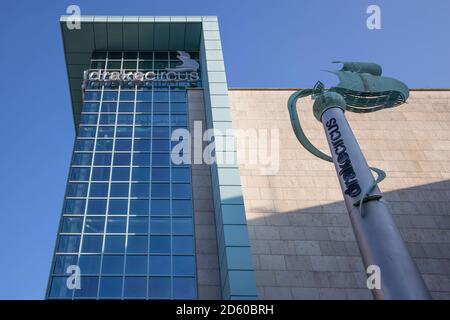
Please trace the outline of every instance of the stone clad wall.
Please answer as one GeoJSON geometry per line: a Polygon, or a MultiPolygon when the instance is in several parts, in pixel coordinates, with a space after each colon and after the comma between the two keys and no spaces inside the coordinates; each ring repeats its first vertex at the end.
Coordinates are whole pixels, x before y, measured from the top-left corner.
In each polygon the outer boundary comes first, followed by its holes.
{"type": "MultiPolygon", "coordinates": [[[[257,280],[259,299],[325,299],[329,298],[348,299],[371,299],[371,293],[365,287],[365,272],[346,211],[333,165],[316,158],[303,149],[294,136],[290,123],[286,103],[293,90],[229,90],[234,129],[279,129],[280,145],[280,158],[279,171],[273,175],[264,175],[260,165],[240,164],[241,179],[257,280]]],[[[379,167],[387,172],[387,179],[379,185],[389,203],[396,222],[434,298],[439,299],[450,299],[450,91],[412,91],[409,103],[394,109],[368,114],[347,114],[351,126],[370,165],[379,167]]],[[[322,125],[313,118],[311,101],[308,97],[298,104],[300,118],[309,138],[320,149],[329,153],[322,125]]],[[[242,141],[238,145],[238,154],[242,155],[250,150],[242,141]]]]}
{"type": "MultiPolygon", "coordinates": [[[[202,300],[207,299],[222,299],[221,291],[216,232],[214,213],[213,197],[210,168],[207,164],[200,164],[192,163],[192,181],[195,231],[198,298],[202,300]]],[[[194,121],[198,121],[202,123],[203,128],[206,128],[205,109],[202,90],[188,90],[189,122],[190,131],[193,135],[194,129],[194,121]]],[[[191,144],[192,154],[194,154],[194,144],[191,144]]]]}

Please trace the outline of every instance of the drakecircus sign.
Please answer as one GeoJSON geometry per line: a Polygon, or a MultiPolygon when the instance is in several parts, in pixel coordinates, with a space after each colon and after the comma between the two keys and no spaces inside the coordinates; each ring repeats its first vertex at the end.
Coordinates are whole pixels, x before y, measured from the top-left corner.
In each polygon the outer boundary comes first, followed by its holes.
{"type": "Polygon", "coordinates": [[[128,72],[120,71],[86,70],[84,73],[84,81],[103,83],[127,83],[142,84],[148,82],[178,82],[180,81],[195,82],[199,80],[199,75],[197,71],[173,71],[175,70],[168,71],[128,72]]]}

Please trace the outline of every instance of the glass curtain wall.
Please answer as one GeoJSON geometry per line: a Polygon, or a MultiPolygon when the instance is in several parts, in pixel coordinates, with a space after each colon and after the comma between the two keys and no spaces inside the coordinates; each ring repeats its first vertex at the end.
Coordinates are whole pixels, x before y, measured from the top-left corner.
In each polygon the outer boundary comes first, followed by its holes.
{"type": "MultiPolygon", "coordinates": [[[[192,198],[191,169],[189,165],[177,165],[171,162],[171,147],[179,141],[170,141],[171,134],[175,129],[188,127],[188,110],[186,98],[186,87],[193,84],[185,82],[156,82],[145,86],[137,86],[133,84],[99,85],[87,83],[84,95],[84,103],[74,148],[61,220],[51,272],[48,294],[49,299],[61,298],[118,299],[193,299],[197,298],[192,198]],[[81,274],[81,289],[69,289],[67,283],[69,275],[68,266],[79,266],[81,274]]],[[[92,70],[115,71],[156,71],[174,67],[180,63],[175,52],[93,52],[91,66],[92,70]]],[[[191,53],[191,58],[198,59],[198,53],[191,53]]]]}

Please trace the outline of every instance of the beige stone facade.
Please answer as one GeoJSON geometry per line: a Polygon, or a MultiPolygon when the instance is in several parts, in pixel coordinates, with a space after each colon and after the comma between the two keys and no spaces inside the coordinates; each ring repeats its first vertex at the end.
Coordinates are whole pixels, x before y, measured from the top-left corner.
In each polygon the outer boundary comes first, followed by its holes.
{"type": "MultiPolygon", "coordinates": [[[[287,100],[294,90],[264,90],[230,89],[229,94],[234,129],[279,129],[280,144],[279,171],[274,175],[265,175],[260,169],[260,165],[240,164],[241,179],[257,280],[259,299],[322,299],[333,298],[346,299],[371,298],[371,294],[365,287],[366,280],[363,266],[343,201],[333,165],[316,158],[303,149],[293,134],[287,109],[287,100]]],[[[412,92],[408,103],[397,108],[369,114],[346,113],[351,126],[370,165],[377,166],[387,172],[387,178],[380,186],[385,198],[389,203],[396,222],[434,298],[450,299],[450,91],[427,91],[417,90],[412,92]]],[[[311,141],[323,151],[329,152],[322,126],[313,118],[310,98],[299,101],[298,108],[302,124],[311,141]]],[[[248,153],[248,147],[238,143],[238,154],[248,153]]]]}

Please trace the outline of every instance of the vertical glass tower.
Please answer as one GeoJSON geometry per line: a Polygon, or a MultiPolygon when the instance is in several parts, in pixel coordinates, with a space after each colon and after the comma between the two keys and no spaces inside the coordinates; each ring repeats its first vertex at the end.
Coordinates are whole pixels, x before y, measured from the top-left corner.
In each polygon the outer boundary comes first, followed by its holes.
{"type": "MultiPolygon", "coordinates": [[[[213,163],[208,166],[174,161],[172,155],[183,156],[172,147],[180,142],[180,138],[172,139],[172,133],[180,128],[193,132],[194,119],[203,119],[203,128],[224,130],[232,127],[223,57],[217,17],[83,16],[79,28],[73,26],[71,17],[64,16],[60,21],[76,134],[66,191],[46,295],[50,299],[256,299],[256,288],[238,165],[213,163]],[[209,200],[205,201],[205,185],[210,185],[209,200]]],[[[214,152],[236,154],[234,147],[219,146],[214,152]]]]}
{"type": "MultiPolygon", "coordinates": [[[[179,141],[170,141],[171,131],[188,126],[188,113],[185,88],[193,84],[185,82],[153,82],[144,86],[123,82],[106,82],[101,84],[88,80],[85,84],[84,102],[74,148],[61,224],[59,231],[49,294],[49,298],[122,298],[191,299],[196,297],[195,261],[193,231],[192,189],[189,164],[175,165],[171,160],[171,145],[179,141]],[[67,286],[67,268],[71,265],[79,266],[81,274],[81,290],[70,290],[67,286]]],[[[110,52],[93,52],[91,63],[91,70],[127,72],[166,70],[180,64],[177,52],[110,52]]],[[[191,58],[198,59],[198,53],[190,53],[191,58]]]]}

